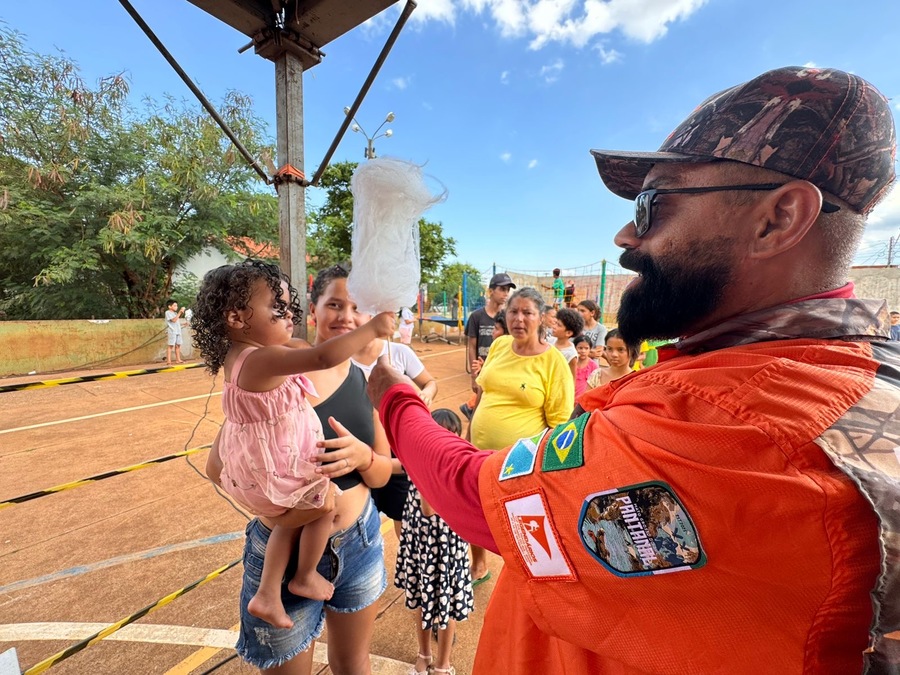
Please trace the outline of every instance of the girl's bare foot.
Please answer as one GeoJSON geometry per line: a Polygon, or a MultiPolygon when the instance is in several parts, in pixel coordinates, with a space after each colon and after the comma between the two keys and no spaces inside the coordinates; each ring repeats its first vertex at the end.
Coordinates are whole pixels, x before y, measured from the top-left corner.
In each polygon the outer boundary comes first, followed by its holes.
{"type": "Polygon", "coordinates": [[[311,574],[295,576],[288,584],[288,590],[295,595],[315,600],[330,600],[334,591],[334,585],[318,573],[314,569],[311,574]]]}
{"type": "Polygon", "coordinates": [[[248,602],[248,610],[250,614],[265,621],[273,626],[277,628],[289,629],[293,626],[293,622],[285,610],[281,601],[280,597],[269,598],[258,593],[248,602]]]}

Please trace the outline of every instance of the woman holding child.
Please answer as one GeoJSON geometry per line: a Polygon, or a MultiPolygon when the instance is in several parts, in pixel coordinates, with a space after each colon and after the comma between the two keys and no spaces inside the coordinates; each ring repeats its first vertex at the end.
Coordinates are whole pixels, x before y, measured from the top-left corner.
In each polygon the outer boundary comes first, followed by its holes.
{"type": "MultiPolygon", "coordinates": [[[[333,367],[307,373],[316,393],[307,396],[322,424],[325,440],[318,442],[322,453],[316,457],[322,472],[343,492],[320,509],[289,512],[292,522],[260,517],[248,523],[244,559],[244,578],[241,596],[241,629],[237,650],[244,660],[271,675],[309,675],[312,671],[314,640],[328,627],[328,661],[332,673],[346,675],[369,672],[370,643],[377,612],[376,601],[387,586],[379,517],[370,496],[370,488],[385,485],[391,473],[390,454],[385,434],[367,396],[365,375],[348,360],[333,367]],[[291,628],[278,628],[250,614],[247,606],[259,585],[267,541],[274,524],[299,527],[322,516],[331,520],[330,538],[317,568],[319,573],[334,584],[334,594],[326,601],[298,597],[283,589],[284,608],[294,624],[291,628]],[[297,513],[308,515],[305,519],[298,518],[297,513]]],[[[315,346],[351,332],[356,326],[356,305],[350,300],[346,286],[347,270],[337,265],[321,271],[313,283],[309,312],[316,325],[315,346]]],[[[210,467],[210,479],[218,480],[214,467],[210,467]]]]}

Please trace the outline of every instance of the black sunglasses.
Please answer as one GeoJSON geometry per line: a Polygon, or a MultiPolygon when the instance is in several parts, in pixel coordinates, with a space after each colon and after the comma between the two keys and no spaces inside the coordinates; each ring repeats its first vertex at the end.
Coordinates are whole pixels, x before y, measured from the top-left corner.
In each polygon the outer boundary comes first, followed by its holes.
{"type": "MultiPolygon", "coordinates": [[[[670,194],[698,194],[721,191],[765,191],[772,190],[782,187],[784,183],[767,183],[765,184],[754,184],[664,189],[650,189],[640,192],[635,198],[635,212],[634,216],[635,236],[639,238],[644,236],[650,229],[652,222],[652,209],[654,202],[659,195],[670,194]]],[[[833,213],[838,211],[841,207],[823,200],[822,213],[833,213]]]]}

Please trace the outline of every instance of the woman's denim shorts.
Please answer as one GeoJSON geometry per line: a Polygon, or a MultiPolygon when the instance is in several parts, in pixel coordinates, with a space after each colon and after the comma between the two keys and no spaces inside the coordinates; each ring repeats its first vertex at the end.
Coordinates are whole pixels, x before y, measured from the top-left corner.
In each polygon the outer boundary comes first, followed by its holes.
{"type": "Polygon", "coordinates": [[[384,562],[384,544],[380,531],[380,519],[371,498],[354,524],[330,537],[324,554],[317,567],[319,573],[334,584],[335,590],[332,599],[326,602],[296,596],[287,591],[287,581],[292,577],[296,564],[296,553],[288,568],[282,588],[282,600],[286,611],[295,624],[289,629],[279,629],[248,613],[247,605],[258,589],[266,546],[271,531],[255,518],[247,526],[243,561],[244,571],[240,604],[241,626],[236,651],[248,663],[262,669],[276,667],[308,649],[324,628],[325,610],[342,613],[352,613],[366,608],[378,599],[386,588],[387,578],[384,562]]]}

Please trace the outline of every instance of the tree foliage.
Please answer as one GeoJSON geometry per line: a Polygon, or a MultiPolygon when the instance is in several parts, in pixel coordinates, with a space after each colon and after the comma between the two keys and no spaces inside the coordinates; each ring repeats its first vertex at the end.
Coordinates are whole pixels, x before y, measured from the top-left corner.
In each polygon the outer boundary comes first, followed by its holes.
{"type": "MultiPolygon", "coordinates": [[[[314,269],[321,269],[339,262],[350,260],[353,213],[353,200],[350,188],[350,180],[358,164],[354,162],[339,162],[329,166],[323,174],[320,184],[325,191],[325,200],[321,207],[309,210],[307,215],[308,225],[307,249],[314,269]]],[[[439,278],[442,264],[447,257],[456,255],[456,240],[443,234],[443,224],[428,221],[423,218],[419,220],[421,274],[423,282],[431,282],[439,278]]]]}
{"type": "MultiPolygon", "coordinates": [[[[230,238],[249,237],[260,243],[278,242],[277,201],[202,109],[168,97],[161,102],[146,100],[138,111],[128,99],[129,83],[122,74],[102,78],[92,87],[84,82],[75,63],[61,55],[45,56],[27,50],[19,33],[0,27],[0,309],[8,319],[158,317],[173,286],[173,275],[178,266],[208,246],[228,251],[230,238]]],[[[262,158],[273,153],[263,142],[264,126],[252,113],[250,98],[231,91],[218,106],[219,112],[250,151],[262,158]]]]}
{"type": "Polygon", "coordinates": [[[463,287],[464,275],[466,280],[465,295],[470,308],[482,297],[484,290],[481,280],[481,272],[468,263],[454,262],[443,266],[439,279],[429,286],[429,293],[435,302],[442,303],[444,297],[450,298],[457,294],[463,287]]]}

